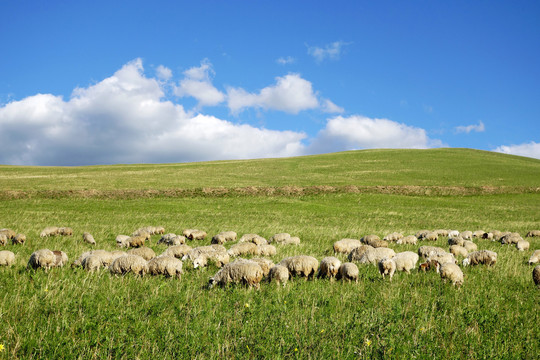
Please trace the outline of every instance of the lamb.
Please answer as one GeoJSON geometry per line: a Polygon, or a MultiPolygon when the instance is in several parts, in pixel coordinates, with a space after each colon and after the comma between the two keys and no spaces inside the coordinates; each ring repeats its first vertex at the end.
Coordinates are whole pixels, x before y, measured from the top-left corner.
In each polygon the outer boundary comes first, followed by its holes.
{"type": "Polygon", "coordinates": [[[379,272],[380,272],[384,280],[385,275],[389,275],[391,281],[396,269],[396,263],[391,259],[384,257],[378,263],[379,272]]]}
{"type": "Polygon", "coordinates": [[[336,277],[337,280],[342,280],[353,281],[358,282],[359,272],[359,270],[356,264],[349,262],[345,262],[347,263],[342,263],[338,271],[338,273],[336,277]]]}
{"type": "Polygon", "coordinates": [[[431,256],[440,254],[441,255],[447,254],[445,250],[439,247],[429,246],[420,246],[418,250],[418,255],[423,258],[426,259],[431,256]]]}
{"type": "Polygon", "coordinates": [[[468,240],[464,240],[463,245],[462,245],[468,252],[472,252],[478,250],[478,249],[477,245],[473,242],[468,240]]]}
{"type": "Polygon", "coordinates": [[[464,231],[459,234],[461,238],[465,239],[463,240],[468,240],[472,239],[473,234],[472,231],[464,231]]]}
{"type": "Polygon", "coordinates": [[[395,262],[397,271],[404,271],[408,273],[415,268],[419,258],[418,254],[411,251],[406,251],[404,252],[396,253],[395,257],[391,259],[395,262]]]}
{"type": "Polygon", "coordinates": [[[497,253],[489,250],[479,250],[481,251],[476,251],[469,254],[463,261],[463,266],[474,265],[482,264],[490,266],[495,265],[497,261],[497,253]]]}
{"type": "Polygon", "coordinates": [[[0,234],[0,244],[1,246],[5,246],[7,245],[8,239],[6,235],[2,234],[0,234]]]}
{"type": "Polygon", "coordinates": [[[377,265],[380,260],[384,258],[392,258],[396,255],[393,249],[387,248],[381,247],[383,248],[378,248],[368,249],[361,257],[358,261],[358,263],[363,264],[368,264],[377,265]]]}
{"type": "Polygon", "coordinates": [[[529,265],[535,264],[540,262],[540,250],[535,250],[534,252],[529,259],[528,262],[529,265]]]}
{"type": "Polygon", "coordinates": [[[459,236],[453,237],[448,239],[448,245],[452,246],[453,245],[461,246],[462,247],[464,246],[464,242],[465,240],[458,235],[459,236]]]}
{"type": "Polygon", "coordinates": [[[128,245],[128,247],[135,247],[135,248],[144,246],[145,244],[146,238],[143,234],[142,236],[133,236],[129,238],[126,242],[128,245]]]}
{"type": "Polygon", "coordinates": [[[36,269],[41,268],[48,270],[54,267],[59,267],[63,266],[66,261],[67,263],[67,255],[60,251],[52,251],[48,249],[41,249],[32,253],[28,262],[27,267],[28,268],[36,269]]]}
{"type": "Polygon", "coordinates": [[[540,237],[540,230],[533,230],[529,231],[526,235],[526,237],[540,237]]]}
{"type": "Polygon", "coordinates": [[[418,240],[415,235],[410,235],[398,240],[397,240],[396,244],[400,244],[398,245],[405,244],[409,244],[416,245],[418,240]]]}
{"type": "Polygon", "coordinates": [[[308,278],[313,278],[319,267],[319,263],[317,259],[311,256],[301,255],[296,256],[292,256],[284,259],[278,264],[287,267],[289,271],[292,276],[302,276],[308,278]]]}
{"type": "Polygon", "coordinates": [[[387,235],[383,238],[384,241],[395,242],[403,238],[404,237],[403,234],[396,232],[394,232],[387,235]]]}
{"type": "Polygon", "coordinates": [[[144,247],[134,248],[126,252],[129,254],[141,256],[143,258],[147,261],[148,261],[156,257],[155,251],[150,248],[142,246],[144,247]]]}
{"type": "Polygon", "coordinates": [[[192,249],[192,247],[184,244],[182,245],[172,246],[167,249],[162,255],[163,256],[170,256],[175,257],[181,259],[189,253],[192,249]]]}
{"type": "Polygon", "coordinates": [[[185,229],[183,232],[183,236],[190,240],[203,240],[206,238],[207,234],[206,232],[201,230],[195,229],[185,229]]]}
{"type": "Polygon", "coordinates": [[[227,252],[229,256],[250,255],[256,255],[258,252],[258,247],[254,243],[248,242],[244,242],[242,243],[238,243],[232,246],[227,252]]]}
{"type": "Polygon", "coordinates": [[[268,277],[268,281],[270,282],[274,281],[278,284],[280,284],[281,283],[284,287],[287,283],[289,278],[289,271],[286,266],[280,265],[275,265],[269,270],[268,277]]]}
{"type": "Polygon", "coordinates": [[[528,241],[524,240],[519,240],[516,245],[517,250],[522,251],[529,250],[530,245],[528,241]]]}
{"type": "Polygon", "coordinates": [[[438,270],[443,281],[450,280],[454,286],[458,285],[458,287],[462,285],[464,281],[464,276],[462,270],[456,264],[448,262],[450,263],[441,264],[438,270]]]}
{"type": "Polygon", "coordinates": [[[209,288],[213,288],[216,284],[223,287],[230,283],[240,283],[252,287],[260,288],[260,282],[263,277],[263,271],[259,265],[252,261],[237,261],[224,265],[209,281],[209,288]]]}
{"type": "Polygon", "coordinates": [[[62,236],[72,236],[73,234],[73,229],[69,227],[62,227],[58,228],[58,234],[62,236]]]}
{"type": "Polygon", "coordinates": [[[182,266],[183,265],[182,261],[174,257],[168,256],[161,256],[152,259],[148,263],[148,270],[151,275],[164,275],[167,277],[171,277],[176,276],[180,280],[183,273],[182,266]]]}
{"type": "Polygon", "coordinates": [[[15,245],[19,244],[23,244],[25,243],[27,239],[25,234],[20,233],[16,235],[12,238],[12,244],[15,245]]]}
{"type": "Polygon", "coordinates": [[[364,253],[370,249],[374,249],[374,247],[367,245],[362,245],[356,248],[355,248],[349,253],[348,258],[349,261],[359,261],[362,257],[364,253]]]}
{"type": "Polygon", "coordinates": [[[57,236],[59,233],[59,228],[55,226],[51,226],[53,227],[47,227],[40,233],[40,237],[42,237],[57,236]]]}
{"type": "Polygon", "coordinates": [[[12,266],[15,260],[15,255],[13,252],[5,250],[1,251],[0,252],[0,266],[5,266],[9,267],[12,266]]]}
{"type": "Polygon", "coordinates": [[[533,270],[532,274],[533,280],[536,286],[540,287],[540,265],[537,265],[533,270]]]}
{"type": "Polygon", "coordinates": [[[237,233],[233,231],[225,231],[213,236],[212,239],[211,243],[214,244],[224,244],[225,242],[236,241],[237,239],[237,233]]]}
{"type": "Polygon", "coordinates": [[[276,265],[271,261],[271,260],[263,258],[253,258],[249,260],[255,262],[256,262],[261,268],[263,271],[263,277],[264,277],[268,276],[270,269],[276,265]]]}
{"type": "Polygon", "coordinates": [[[349,253],[356,248],[361,247],[363,243],[359,240],[346,238],[341,240],[337,241],[333,244],[334,253],[349,253]]]}
{"type": "Polygon", "coordinates": [[[429,260],[424,263],[420,264],[418,271],[421,271],[426,272],[432,270],[437,270],[439,265],[441,265],[435,260],[429,260]]]}
{"type": "Polygon", "coordinates": [[[128,254],[124,256],[120,257],[113,261],[109,267],[109,271],[114,275],[123,275],[130,272],[142,276],[148,273],[148,268],[147,261],[143,258],[137,255],[128,254]]]}
{"type": "Polygon", "coordinates": [[[457,245],[451,245],[448,251],[456,257],[459,256],[465,257],[469,254],[468,253],[467,249],[461,246],[457,245]]]}
{"type": "Polygon", "coordinates": [[[272,256],[276,255],[277,250],[275,246],[268,244],[260,244],[262,245],[257,245],[256,255],[261,256],[272,256]]]}
{"type": "Polygon", "coordinates": [[[83,235],[83,240],[87,243],[92,245],[96,245],[96,242],[94,238],[90,233],[86,232],[84,232],[83,235]]]}
{"type": "Polygon", "coordinates": [[[118,235],[115,240],[118,247],[129,247],[129,242],[130,236],[124,235],[118,235]]]}
{"type": "Polygon", "coordinates": [[[335,257],[326,257],[321,260],[319,267],[318,278],[330,278],[330,279],[334,278],[337,274],[341,265],[341,261],[335,257]]]}
{"type": "Polygon", "coordinates": [[[247,242],[251,242],[257,245],[261,245],[266,244],[269,242],[264,238],[262,237],[257,234],[253,234],[252,233],[248,234],[245,234],[240,238],[239,243],[247,242]]]}
{"type": "Polygon", "coordinates": [[[168,246],[174,246],[181,245],[186,243],[186,239],[185,237],[181,235],[177,235],[173,233],[163,234],[162,236],[158,242],[158,244],[164,244],[168,246]]]}

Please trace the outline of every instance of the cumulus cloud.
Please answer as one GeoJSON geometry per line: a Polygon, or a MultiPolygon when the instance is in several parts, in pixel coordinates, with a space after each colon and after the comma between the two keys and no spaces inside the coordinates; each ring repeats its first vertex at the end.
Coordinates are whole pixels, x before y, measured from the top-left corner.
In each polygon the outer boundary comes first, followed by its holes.
{"type": "MultiPolygon", "coordinates": [[[[76,88],[68,100],[49,94],[38,94],[0,107],[0,140],[2,147],[0,154],[0,163],[26,165],[77,165],[127,163],[172,162],[288,156],[303,154],[304,148],[302,141],[307,137],[304,133],[289,131],[278,131],[237,124],[211,116],[200,114],[194,116],[185,111],[183,107],[165,99],[160,80],[144,76],[142,61],[138,59],[125,65],[112,76],[86,88],[76,88]]],[[[192,79],[204,79],[206,69],[189,69],[186,75],[192,79]]]]}
{"type": "Polygon", "coordinates": [[[156,70],[156,74],[159,79],[164,81],[168,81],[172,76],[172,71],[168,68],[162,65],[159,65],[156,70]]]}
{"type": "Polygon", "coordinates": [[[225,100],[225,95],[213,86],[211,79],[211,76],[214,74],[211,63],[206,59],[201,62],[200,67],[194,67],[187,70],[184,73],[185,78],[179,82],[179,85],[175,87],[174,92],[176,96],[183,97],[189,96],[196,99],[200,106],[213,106],[217,105],[225,100]]]}
{"type": "Polygon", "coordinates": [[[482,121],[478,121],[480,122],[476,125],[461,126],[457,126],[455,129],[456,133],[467,133],[467,134],[471,132],[481,132],[485,131],[485,127],[483,122],[482,121]]]}
{"type": "Polygon", "coordinates": [[[327,59],[335,60],[339,58],[342,52],[344,46],[348,45],[350,44],[342,41],[337,41],[330,44],[328,44],[323,47],[312,46],[308,46],[308,54],[314,57],[317,62],[321,62],[327,59]]]}
{"type": "Polygon", "coordinates": [[[295,62],[295,59],[293,57],[289,56],[287,57],[281,57],[276,60],[277,63],[281,65],[285,65],[290,64],[295,62]]]}
{"type": "Polygon", "coordinates": [[[540,144],[533,141],[529,143],[525,143],[516,145],[503,145],[498,147],[493,151],[503,153],[529,157],[534,158],[540,159],[540,144]]]}
{"type": "Polygon", "coordinates": [[[357,115],[347,117],[338,116],[328,120],[325,128],[321,130],[310,146],[309,152],[314,153],[373,148],[405,148],[420,149],[439,146],[443,144],[438,140],[430,139],[424,129],[414,127],[386,119],[374,119],[357,115]]]}
{"type": "Polygon", "coordinates": [[[329,113],[343,113],[344,111],[344,109],[335,104],[331,101],[327,99],[323,99],[322,101],[322,105],[321,107],[322,111],[329,113]]]}

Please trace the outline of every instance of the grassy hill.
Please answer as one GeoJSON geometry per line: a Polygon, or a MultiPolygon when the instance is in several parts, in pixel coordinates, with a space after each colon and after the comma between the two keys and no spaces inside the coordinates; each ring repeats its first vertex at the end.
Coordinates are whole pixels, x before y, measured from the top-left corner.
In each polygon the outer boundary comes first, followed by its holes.
{"type": "MultiPolygon", "coordinates": [[[[209,245],[211,236],[225,230],[270,236],[284,231],[301,238],[300,246],[278,246],[274,262],[295,254],[313,255],[319,259],[333,254],[332,243],[342,238],[359,238],[370,233],[382,236],[397,230],[407,236],[421,229],[495,230],[525,233],[540,228],[540,160],[466,149],[433,149],[429,150],[369,150],[293,158],[177,164],[96,166],[67,168],[0,166],[0,225],[28,235],[25,245],[6,245],[4,249],[16,253],[16,265],[0,270],[0,353],[0,359],[47,358],[188,358],[197,359],[228,358],[389,358],[482,359],[535,358],[540,351],[539,313],[540,291],[533,286],[528,259],[534,249],[540,249],[540,239],[532,237],[530,251],[520,252],[514,247],[487,240],[475,240],[479,249],[495,250],[500,256],[496,267],[464,267],[465,284],[459,289],[442,282],[437,273],[396,273],[392,282],[382,280],[374,266],[360,266],[360,282],[353,284],[325,280],[305,281],[297,278],[283,288],[265,282],[258,291],[236,286],[224,289],[205,289],[208,278],[219,270],[214,266],[193,270],[187,262],[182,280],[128,276],[117,278],[104,271],[93,273],[67,267],[44,272],[25,269],[30,254],[38,248],[63,249],[71,261],[92,247],[81,240],[84,230],[93,234],[100,249],[116,250],[114,237],[147,225],[163,225],[167,232],[180,233],[187,228],[200,228],[210,234],[206,240],[189,242],[189,246],[209,245]],[[40,230],[49,225],[71,226],[75,231],[72,237],[39,238],[40,230]]],[[[158,255],[166,249],[155,235],[149,245],[158,255]]],[[[390,244],[397,251],[416,251],[419,246],[390,244]]],[[[448,248],[445,237],[428,244],[448,248]]],[[[344,262],[347,255],[336,255],[344,262]]]]}

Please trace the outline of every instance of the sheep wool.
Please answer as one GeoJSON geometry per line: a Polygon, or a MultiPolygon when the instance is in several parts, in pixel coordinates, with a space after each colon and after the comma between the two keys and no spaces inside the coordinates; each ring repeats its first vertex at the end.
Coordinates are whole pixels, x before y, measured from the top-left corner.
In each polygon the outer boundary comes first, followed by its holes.
{"type": "Polygon", "coordinates": [[[233,257],[241,255],[255,255],[258,253],[258,249],[257,245],[251,242],[245,242],[241,243],[238,243],[234,245],[227,251],[229,255],[229,256],[233,256],[233,257]]]}
{"type": "Polygon", "coordinates": [[[287,268],[285,266],[281,265],[275,265],[269,270],[268,277],[268,281],[270,282],[275,281],[278,285],[281,284],[284,286],[286,285],[289,279],[289,272],[287,268]]]}
{"type": "Polygon", "coordinates": [[[356,264],[349,262],[345,262],[347,263],[342,263],[338,271],[338,273],[336,277],[338,280],[342,280],[353,281],[358,282],[359,272],[359,270],[356,264]]]}
{"type": "Polygon", "coordinates": [[[147,261],[148,261],[156,257],[155,251],[151,249],[151,248],[143,246],[144,247],[134,248],[132,249],[127,251],[128,254],[136,255],[140,256],[147,261]]]}
{"type": "Polygon", "coordinates": [[[92,245],[96,245],[96,242],[94,238],[90,233],[86,232],[84,232],[83,235],[83,240],[87,243],[92,245]]]}
{"type": "Polygon", "coordinates": [[[261,256],[272,256],[276,255],[277,251],[276,247],[272,245],[268,244],[260,244],[262,245],[257,245],[256,255],[261,256]]]}
{"type": "Polygon", "coordinates": [[[185,229],[183,232],[183,236],[190,240],[203,240],[206,238],[207,234],[206,232],[201,230],[195,229],[185,229]]]}
{"type": "Polygon", "coordinates": [[[55,236],[59,234],[59,228],[55,226],[51,226],[53,227],[47,227],[40,233],[40,237],[44,237],[55,236]]]}
{"type": "Polygon", "coordinates": [[[524,251],[529,250],[530,244],[528,241],[524,240],[519,240],[516,244],[516,246],[517,250],[522,251],[524,251]]]}
{"type": "Polygon", "coordinates": [[[396,253],[395,257],[392,259],[396,265],[396,271],[402,271],[410,273],[410,270],[414,269],[419,259],[419,255],[411,251],[406,251],[404,252],[396,253]]]}
{"type": "Polygon", "coordinates": [[[468,252],[472,252],[478,250],[478,249],[477,245],[473,242],[469,240],[464,240],[462,245],[468,252]]]}
{"type": "Polygon", "coordinates": [[[379,271],[383,278],[384,279],[386,275],[389,275],[391,281],[396,269],[396,264],[392,259],[384,257],[378,263],[378,267],[379,271]]]}
{"type": "Polygon", "coordinates": [[[139,256],[135,255],[128,254],[128,255],[120,257],[113,261],[109,268],[111,274],[116,275],[123,275],[130,272],[142,276],[148,273],[148,266],[146,260],[139,256]]]}
{"type": "Polygon", "coordinates": [[[383,238],[384,241],[395,242],[403,238],[404,237],[403,234],[396,232],[394,232],[387,235],[383,238]]]}
{"type": "Polygon", "coordinates": [[[8,266],[6,267],[12,266],[15,260],[15,255],[13,252],[5,250],[1,251],[0,252],[0,266],[8,266]]]}
{"type": "Polygon", "coordinates": [[[536,286],[540,287],[540,264],[533,269],[532,275],[533,279],[533,280],[536,286]]]}
{"type": "Polygon", "coordinates": [[[175,257],[167,256],[161,256],[154,258],[148,262],[148,270],[151,275],[163,275],[167,277],[176,277],[180,280],[183,273],[182,268],[183,262],[175,257]]]}
{"type": "Polygon", "coordinates": [[[192,249],[192,247],[184,244],[182,245],[172,246],[168,248],[164,252],[162,255],[167,256],[173,256],[173,257],[181,259],[189,253],[192,249]]]}
{"type": "Polygon", "coordinates": [[[0,245],[2,246],[6,246],[8,242],[8,239],[6,235],[2,234],[0,234],[0,245]]]}
{"type": "Polygon", "coordinates": [[[177,235],[173,233],[163,234],[162,236],[158,242],[158,244],[164,244],[168,246],[174,246],[181,245],[186,243],[186,238],[182,235],[177,235]]]}
{"type": "Polygon", "coordinates": [[[540,262],[540,250],[535,250],[529,259],[528,262],[529,265],[535,264],[540,262]]]}
{"type": "Polygon", "coordinates": [[[40,268],[47,270],[55,266],[56,260],[56,255],[51,250],[47,249],[39,249],[31,254],[30,258],[27,265],[27,268],[37,269],[40,268]]]}
{"type": "Polygon", "coordinates": [[[418,240],[415,235],[410,235],[396,241],[396,244],[402,245],[403,244],[409,244],[416,245],[418,240]]]}
{"type": "Polygon", "coordinates": [[[252,261],[237,261],[224,265],[209,281],[209,287],[211,288],[217,284],[222,287],[232,283],[239,283],[251,287],[255,287],[258,289],[260,286],[260,282],[263,277],[263,271],[259,265],[252,261]]]}
{"type": "Polygon", "coordinates": [[[449,252],[455,256],[455,257],[462,256],[460,257],[465,257],[469,254],[468,253],[467,249],[462,246],[456,245],[451,245],[449,248],[449,252]]]}
{"type": "Polygon", "coordinates": [[[470,253],[463,261],[463,266],[473,265],[477,265],[481,264],[491,266],[496,264],[497,260],[497,253],[489,250],[480,250],[470,253]]]}
{"type": "Polygon", "coordinates": [[[285,266],[289,271],[292,276],[299,276],[309,278],[313,278],[318,270],[319,265],[319,261],[315,258],[311,256],[301,255],[297,255],[299,256],[294,256],[283,259],[279,264],[285,266]]]}
{"type": "Polygon", "coordinates": [[[225,231],[213,236],[212,239],[211,243],[214,244],[223,244],[227,242],[236,241],[237,239],[237,233],[233,231],[225,231]]]}
{"type": "Polygon", "coordinates": [[[23,244],[25,243],[27,239],[25,234],[20,233],[16,235],[12,238],[12,244],[15,245],[19,244],[23,244]]]}
{"type": "Polygon", "coordinates": [[[377,266],[380,260],[384,258],[392,259],[395,255],[395,251],[389,248],[380,247],[382,248],[377,248],[369,249],[364,253],[358,261],[358,263],[363,264],[371,264],[377,266]]]}
{"type": "Polygon", "coordinates": [[[526,237],[540,237],[540,230],[533,230],[529,231],[526,235],[526,237]]]}
{"type": "Polygon", "coordinates": [[[452,263],[445,263],[440,266],[439,271],[442,281],[450,280],[454,286],[461,286],[464,281],[464,276],[462,270],[456,264],[452,263]]]}
{"type": "Polygon", "coordinates": [[[269,242],[264,238],[262,237],[257,234],[249,233],[251,234],[245,234],[239,239],[239,243],[247,242],[251,242],[257,245],[261,245],[266,244],[269,242]]]}
{"type": "Polygon", "coordinates": [[[275,242],[279,244],[283,244],[288,242],[287,241],[291,238],[291,235],[288,233],[279,233],[274,235],[269,239],[269,243],[271,243],[275,242]]]}
{"type": "Polygon", "coordinates": [[[375,249],[371,246],[367,245],[362,245],[356,248],[355,248],[349,253],[348,258],[349,261],[359,261],[362,257],[364,253],[370,249],[375,249]]]}
{"type": "Polygon", "coordinates": [[[129,242],[130,236],[124,235],[118,235],[115,240],[118,247],[129,247],[129,242]]]}
{"type": "Polygon", "coordinates": [[[329,279],[335,278],[339,270],[340,265],[341,267],[341,262],[338,258],[334,257],[326,257],[321,260],[319,267],[318,278],[331,278],[329,279]]]}
{"type": "Polygon", "coordinates": [[[445,250],[439,247],[429,246],[420,246],[417,253],[421,257],[425,259],[426,259],[431,256],[438,255],[442,255],[447,254],[445,250]]]}
{"type": "Polygon", "coordinates": [[[268,276],[270,269],[276,265],[271,261],[271,260],[263,258],[253,258],[249,260],[252,261],[256,263],[260,266],[263,271],[263,277],[264,277],[268,276]]]}
{"type": "Polygon", "coordinates": [[[73,229],[69,227],[62,227],[58,228],[58,234],[62,236],[72,236],[73,234],[73,229]]]}
{"type": "Polygon", "coordinates": [[[361,241],[356,239],[352,239],[346,238],[335,242],[333,245],[334,253],[346,253],[348,254],[356,248],[360,247],[363,245],[361,241]]]}

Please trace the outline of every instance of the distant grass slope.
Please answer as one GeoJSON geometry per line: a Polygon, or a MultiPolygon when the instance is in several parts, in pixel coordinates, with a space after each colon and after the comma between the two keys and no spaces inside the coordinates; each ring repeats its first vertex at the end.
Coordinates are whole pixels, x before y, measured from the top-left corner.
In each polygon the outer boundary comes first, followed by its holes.
{"type": "Polygon", "coordinates": [[[126,165],[76,167],[34,167],[0,166],[0,191],[75,190],[96,190],[100,191],[124,189],[138,190],[151,189],[159,190],[176,189],[257,187],[312,186],[438,186],[538,188],[540,184],[540,160],[485,151],[466,149],[437,149],[419,150],[384,149],[380,150],[366,150],[289,158],[170,164],[126,165]]]}

